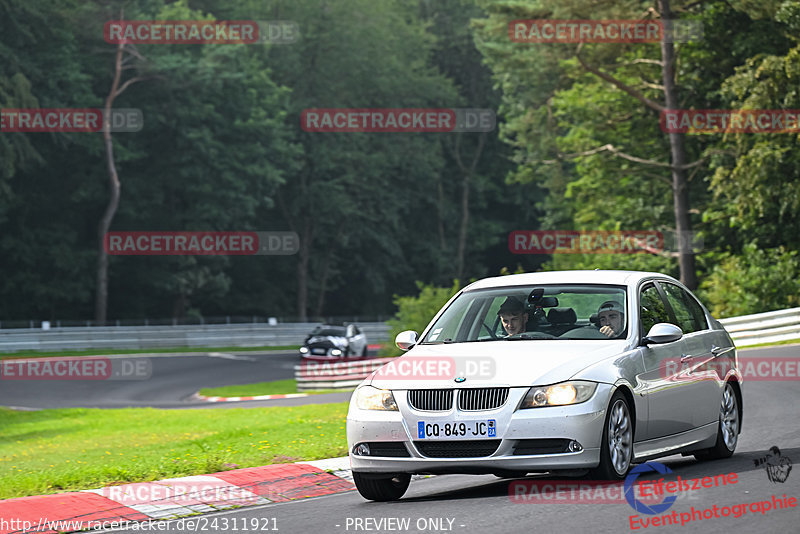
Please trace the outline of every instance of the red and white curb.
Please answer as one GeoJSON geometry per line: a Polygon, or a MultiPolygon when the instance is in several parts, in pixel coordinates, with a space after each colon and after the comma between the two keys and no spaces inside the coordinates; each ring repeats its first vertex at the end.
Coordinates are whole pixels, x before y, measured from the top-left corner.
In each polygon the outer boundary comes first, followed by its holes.
{"type": "Polygon", "coordinates": [[[197,393],[193,395],[193,399],[209,402],[234,402],[241,401],[282,399],[306,397],[310,395],[305,393],[284,394],[268,395],[250,396],[228,397],[211,396],[211,397],[201,395],[197,393]]]}
{"type": "Polygon", "coordinates": [[[237,507],[283,502],[350,491],[354,490],[348,456],[318,461],[271,465],[220,472],[211,474],[167,479],[151,482],[135,483],[75,492],[0,500],[0,530],[0,534],[31,532],[57,532],[52,523],[68,521],[82,521],[85,529],[98,522],[129,521],[145,521],[151,519],[174,519],[185,516],[237,507]]]}

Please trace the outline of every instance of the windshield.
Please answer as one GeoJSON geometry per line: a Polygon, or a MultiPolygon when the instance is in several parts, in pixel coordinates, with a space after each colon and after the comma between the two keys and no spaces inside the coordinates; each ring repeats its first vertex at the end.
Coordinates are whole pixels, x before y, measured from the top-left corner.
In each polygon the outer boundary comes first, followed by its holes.
{"type": "Polygon", "coordinates": [[[460,295],[437,320],[421,343],[448,343],[499,340],[560,339],[620,339],[626,337],[628,320],[626,291],[623,287],[606,285],[541,285],[469,291],[460,295]]]}
{"type": "Polygon", "coordinates": [[[335,327],[320,327],[322,326],[316,328],[312,331],[312,335],[317,336],[345,336],[346,333],[345,328],[335,327]]]}

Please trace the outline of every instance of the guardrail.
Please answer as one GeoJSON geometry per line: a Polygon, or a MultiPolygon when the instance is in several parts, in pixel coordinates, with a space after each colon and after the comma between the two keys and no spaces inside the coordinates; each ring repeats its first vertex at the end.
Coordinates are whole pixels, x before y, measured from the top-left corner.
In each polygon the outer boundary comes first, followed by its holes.
{"type": "MultiPolygon", "coordinates": [[[[299,345],[318,323],[281,323],[272,325],[265,323],[240,323],[236,324],[121,326],[89,327],[56,327],[45,330],[36,328],[0,329],[0,352],[15,352],[25,350],[42,351],[169,348],[176,347],[241,347],[299,345]]],[[[800,307],[784,310],[748,315],[720,320],[738,347],[778,341],[800,339],[800,307]]],[[[382,322],[357,323],[367,337],[369,343],[384,343],[388,341],[389,326],[382,322]]]]}
{"type": "Polygon", "coordinates": [[[800,308],[788,309],[723,319],[719,320],[728,332],[737,347],[744,347],[764,343],[800,339],[800,308]]]}
{"type": "MultiPolygon", "coordinates": [[[[318,323],[288,323],[273,325],[262,323],[240,324],[153,326],[62,327],[45,330],[37,329],[0,329],[0,352],[13,352],[25,350],[43,351],[170,348],[242,347],[300,345],[318,323]]],[[[358,323],[359,328],[364,332],[370,344],[385,342],[388,338],[389,328],[386,323],[358,323]]]]}

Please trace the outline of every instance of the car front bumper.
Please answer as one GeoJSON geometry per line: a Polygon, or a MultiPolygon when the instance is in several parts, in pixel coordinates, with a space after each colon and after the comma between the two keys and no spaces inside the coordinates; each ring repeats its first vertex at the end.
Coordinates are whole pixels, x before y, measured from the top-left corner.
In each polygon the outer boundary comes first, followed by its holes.
{"type": "Polygon", "coordinates": [[[360,410],[355,404],[355,394],[352,399],[347,419],[347,433],[349,454],[352,471],[364,473],[416,473],[423,474],[527,472],[594,468],[599,464],[601,442],[606,411],[613,389],[612,385],[600,383],[591,399],[575,405],[516,410],[529,388],[511,388],[507,402],[496,410],[462,412],[456,409],[445,412],[424,412],[413,409],[407,402],[407,390],[392,390],[399,411],[360,410]],[[417,426],[420,421],[434,423],[463,422],[468,424],[487,420],[495,420],[496,436],[472,441],[493,440],[500,442],[495,450],[484,456],[464,457],[462,440],[417,439],[417,426]],[[357,454],[353,451],[360,443],[389,445],[396,449],[402,442],[409,456],[401,457],[380,456],[374,452],[368,456],[357,454]],[[576,452],[548,452],[528,454],[531,450],[548,450],[535,445],[556,442],[576,441],[582,448],[576,452]],[[436,452],[434,457],[420,449],[430,447],[434,441],[445,450],[436,452]],[[454,457],[447,457],[451,445],[454,457]]]}

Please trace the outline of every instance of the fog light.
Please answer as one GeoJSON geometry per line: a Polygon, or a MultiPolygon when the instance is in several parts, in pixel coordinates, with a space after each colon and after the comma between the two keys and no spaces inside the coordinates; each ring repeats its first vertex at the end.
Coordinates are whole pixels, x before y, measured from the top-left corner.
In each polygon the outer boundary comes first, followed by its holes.
{"type": "Polygon", "coordinates": [[[579,452],[583,450],[583,448],[581,444],[574,440],[570,441],[570,442],[568,446],[568,450],[571,452],[579,452]]]}
{"type": "Polygon", "coordinates": [[[370,451],[369,446],[365,443],[361,443],[354,448],[354,453],[355,455],[364,456],[368,456],[370,455],[370,451]]]}
{"type": "Polygon", "coordinates": [[[342,351],[339,349],[335,349],[331,350],[331,355],[334,356],[340,356],[342,355],[342,351]]]}

